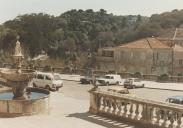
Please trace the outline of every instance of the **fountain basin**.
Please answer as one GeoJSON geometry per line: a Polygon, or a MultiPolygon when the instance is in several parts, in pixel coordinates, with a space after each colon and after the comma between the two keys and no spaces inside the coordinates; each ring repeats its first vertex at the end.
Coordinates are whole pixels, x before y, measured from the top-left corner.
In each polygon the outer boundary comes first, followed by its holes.
{"type": "Polygon", "coordinates": [[[2,77],[3,78],[7,80],[16,82],[16,81],[20,82],[21,81],[27,81],[34,77],[35,73],[35,71],[33,70],[21,70],[21,73],[17,73],[17,69],[12,69],[2,68],[1,70],[0,68],[0,73],[2,77]]]}
{"type": "Polygon", "coordinates": [[[10,91],[7,91],[1,92],[0,97],[0,117],[13,117],[22,116],[38,114],[44,114],[49,113],[49,102],[50,92],[46,90],[38,88],[29,88],[28,87],[27,92],[31,92],[30,95],[37,95],[29,98],[30,99],[24,100],[13,100],[9,97],[13,96],[10,91]],[[7,96],[4,95],[8,94],[7,95],[7,96]]]}

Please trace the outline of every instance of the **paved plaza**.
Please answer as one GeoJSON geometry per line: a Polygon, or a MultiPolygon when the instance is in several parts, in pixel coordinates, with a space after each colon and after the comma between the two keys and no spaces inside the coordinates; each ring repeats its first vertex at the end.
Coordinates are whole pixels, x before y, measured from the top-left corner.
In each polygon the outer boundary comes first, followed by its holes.
{"type": "MultiPolygon", "coordinates": [[[[79,82],[75,81],[64,81],[64,87],[58,92],[53,92],[51,93],[50,104],[50,113],[47,115],[40,115],[28,116],[12,118],[0,118],[0,124],[1,128],[53,128],[51,127],[58,128],[112,128],[134,128],[134,126],[132,126],[127,123],[117,121],[103,117],[97,116],[98,115],[93,115],[88,113],[89,107],[89,95],[88,90],[93,86],[88,84],[89,85],[80,84],[79,82]]],[[[145,88],[141,89],[134,89],[130,90],[130,92],[135,94],[136,96],[160,101],[164,101],[167,97],[175,95],[183,95],[183,92],[179,91],[162,90],[156,89],[150,89],[145,88]]],[[[102,89],[106,89],[109,87],[103,86],[99,87],[102,89]]]]}
{"type": "Polygon", "coordinates": [[[0,127],[3,128],[53,128],[51,127],[58,128],[110,128],[123,128],[121,127],[130,128],[134,128],[126,123],[124,125],[124,123],[101,117],[94,115],[88,113],[89,107],[89,95],[87,91],[91,88],[91,85],[81,85],[77,83],[70,81],[69,82],[65,81],[65,86],[58,92],[53,92],[51,93],[50,104],[50,113],[47,115],[41,115],[27,116],[11,118],[0,118],[0,127]]]}

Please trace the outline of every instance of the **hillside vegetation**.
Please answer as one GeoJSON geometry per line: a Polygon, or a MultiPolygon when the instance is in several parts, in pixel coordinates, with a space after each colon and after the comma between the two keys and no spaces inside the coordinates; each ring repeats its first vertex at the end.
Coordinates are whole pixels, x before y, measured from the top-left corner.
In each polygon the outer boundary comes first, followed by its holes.
{"type": "Polygon", "coordinates": [[[167,12],[160,14],[155,14],[150,17],[146,17],[138,15],[136,16],[132,15],[126,16],[116,16],[112,14],[108,14],[105,10],[102,9],[96,12],[91,9],[87,10],[71,10],[64,13],[57,17],[47,14],[40,13],[38,14],[27,14],[18,16],[14,19],[6,22],[0,26],[0,47],[1,53],[8,54],[12,53],[15,43],[17,35],[21,36],[19,40],[20,40],[24,49],[24,53],[28,56],[33,57],[41,53],[41,51],[44,51],[52,58],[65,60],[66,62],[70,61],[74,61],[78,58],[83,54],[89,54],[94,55],[99,47],[114,46],[141,38],[145,37],[154,36],[159,36],[163,35],[165,31],[169,29],[173,29],[180,26],[183,22],[183,10],[174,10],[171,12],[167,12]]]}

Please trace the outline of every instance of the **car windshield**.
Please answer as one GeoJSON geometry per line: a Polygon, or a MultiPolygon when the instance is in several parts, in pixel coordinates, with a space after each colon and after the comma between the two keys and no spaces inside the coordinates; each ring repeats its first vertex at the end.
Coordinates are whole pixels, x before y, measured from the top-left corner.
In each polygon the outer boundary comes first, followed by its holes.
{"type": "Polygon", "coordinates": [[[105,76],[106,79],[110,79],[110,76],[105,76]]]}
{"type": "Polygon", "coordinates": [[[132,79],[126,79],[125,82],[128,83],[132,81],[132,79]]]}
{"type": "Polygon", "coordinates": [[[61,77],[58,75],[54,75],[54,79],[57,80],[61,80],[61,77]]]}
{"type": "Polygon", "coordinates": [[[140,82],[140,79],[134,79],[134,82],[140,82]]]}
{"type": "Polygon", "coordinates": [[[170,98],[166,100],[170,103],[180,104],[183,104],[183,103],[182,99],[176,99],[170,98]]]}

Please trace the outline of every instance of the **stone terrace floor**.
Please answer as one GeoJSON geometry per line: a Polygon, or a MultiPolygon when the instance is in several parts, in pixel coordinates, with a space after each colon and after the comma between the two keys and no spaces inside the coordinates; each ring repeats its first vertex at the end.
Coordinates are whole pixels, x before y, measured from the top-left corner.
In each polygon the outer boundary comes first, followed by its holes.
{"type": "Polygon", "coordinates": [[[76,85],[71,85],[72,82],[65,82],[63,89],[62,88],[60,92],[54,92],[51,94],[50,101],[50,114],[46,115],[41,115],[27,116],[11,118],[0,118],[0,128],[136,128],[133,126],[131,126],[126,123],[119,122],[108,118],[102,117],[88,113],[89,107],[89,96],[86,90],[92,87],[83,85],[83,87],[80,85],[76,83],[76,85]],[[86,91],[82,93],[79,91],[84,91],[85,90],[86,91]]]}

